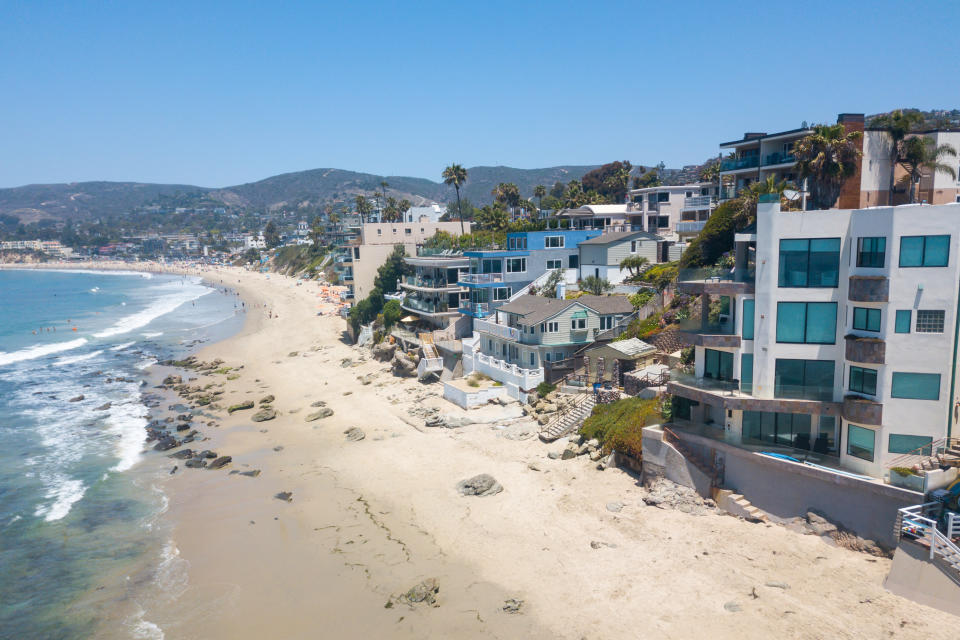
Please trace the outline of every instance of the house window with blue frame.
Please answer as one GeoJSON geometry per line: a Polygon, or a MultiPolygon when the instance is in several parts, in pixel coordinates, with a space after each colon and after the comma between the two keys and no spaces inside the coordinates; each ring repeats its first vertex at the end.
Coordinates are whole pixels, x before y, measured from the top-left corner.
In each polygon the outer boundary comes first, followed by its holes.
{"type": "Polygon", "coordinates": [[[901,236],[899,266],[903,268],[924,267],[948,267],[950,240],[950,235],[937,235],[935,236],[901,236]]]}
{"type": "Polygon", "coordinates": [[[779,302],[777,309],[777,343],[812,344],[836,344],[836,334],[837,302],[779,302]]]}
{"type": "Polygon", "coordinates": [[[940,394],[941,374],[902,372],[893,372],[892,376],[891,393],[891,398],[929,400],[939,400],[940,394]]]}
{"type": "Polygon", "coordinates": [[[879,332],[881,328],[881,310],[873,308],[855,307],[853,317],[853,329],[858,330],[874,332],[879,332]]]}
{"type": "Polygon", "coordinates": [[[816,238],[814,239],[781,239],[780,244],[779,267],[779,286],[786,288],[837,288],[839,280],[840,238],[816,238]]]}
{"type": "Polygon", "coordinates": [[[864,268],[883,268],[885,264],[885,251],[886,237],[862,237],[858,239],[857,266],[864,268]]]}
{"type": "Polygon", "coordinates": [[[743,340],[754,340],[754,321],[755,299],[747,299],[743,301],[742,328],[741,333],[743,340]]]}

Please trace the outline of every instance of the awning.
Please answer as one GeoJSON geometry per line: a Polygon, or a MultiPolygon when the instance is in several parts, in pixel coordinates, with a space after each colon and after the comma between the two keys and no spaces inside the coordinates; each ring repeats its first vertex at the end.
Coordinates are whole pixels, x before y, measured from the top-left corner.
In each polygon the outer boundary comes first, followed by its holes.
{"type": "Polygon", "coordinates": [[[581,310],[572,314],[571,318],[576,319],[583,318],[587,318],[588,314],[585,310],[581,310]]]}
{"type": "Polygon", "coordinates": [[[419,320],[419,318],[410,314],[399,321],[407,323],[411,322],[415,322],[419,320]]]}

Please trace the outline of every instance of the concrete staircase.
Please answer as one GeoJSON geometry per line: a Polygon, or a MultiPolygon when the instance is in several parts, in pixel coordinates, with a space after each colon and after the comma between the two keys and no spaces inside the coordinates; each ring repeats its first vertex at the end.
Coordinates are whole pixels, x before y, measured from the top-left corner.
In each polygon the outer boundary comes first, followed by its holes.
{"type": "Polygon", "coordinates": [[[539,433],[540,441],[550,443],[578,429],[591,414],[595,405],[595,398],[593,394],[585,394],[566,409],[558,413],[539,433]]]}
{"type": "Polygon", "coordinates": [[[718,506],[732,515],[740,517],[752,522],[767,522],[768,518],[764,512],[755,506],[741,494],[736,493],[729,489],[715,489],[713,492],[713,497],[718,506]]]}

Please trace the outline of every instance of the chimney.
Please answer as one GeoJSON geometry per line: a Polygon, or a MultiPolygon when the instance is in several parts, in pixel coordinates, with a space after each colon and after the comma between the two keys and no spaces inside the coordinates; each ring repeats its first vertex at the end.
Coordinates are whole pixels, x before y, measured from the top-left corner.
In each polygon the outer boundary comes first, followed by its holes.
{"type": "Polygon", "coordinates": [[[744,140],[748,140],[752,139],[761,138],[767,134],[764,132],[746,132],[744,135],[744,140]]]}
{"type": "MultiPolygon", "coordinates": [[[[861,125],[859,130],[862,130],[865,122],[865,115],[862,113],[842,113],[838,115],[837,122],[839,124],[851,125],[856,124],[861,125]]],[[[855,129],[855,127],[851,127],[847,129],[855,129]]]]}

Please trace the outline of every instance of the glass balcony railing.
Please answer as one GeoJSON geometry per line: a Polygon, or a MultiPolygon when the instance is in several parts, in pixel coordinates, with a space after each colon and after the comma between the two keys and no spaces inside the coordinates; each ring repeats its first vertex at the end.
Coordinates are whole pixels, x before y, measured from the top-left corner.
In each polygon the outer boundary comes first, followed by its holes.
{"type": "Polygon", "coordinates": [[[730,171],[748,168],[759,167],[759,156],[747,156],[749,157],[727,159],[722,161],[721,166],[721,171],[730,171]]]}
{"type": "Polygon", "coordinates": [[[763,165],[765,166],[789,163],[795,163],[797,158],[792,154],[778,152],[764,156],[764,160],[763,165]]]}
{"type": "Polygon", "coordinates": [[[698,269],[683,269],[679,270],[677,280],[679,282],[734,282],[753,283],[755,280],[755,270],[751,269],[740,270],[717,267],[710,267],[698,269]]]}
{"type": "Polygon", "coordinates": [[[735,331],[735,326],[732,315],[728,313],[720,313],[714,317],[710,317],[702,320],[698,318],[690,318],[682,320],[678,323],[678,329],[683,332],[707,335],[734,335],[735,331]]]}
{"type": "Polygon", "coordinates": [[[479,284],[502,282],[503,280],[503,273],[481,273],[483,274],[472,273],[468,274],[464,274],[460,276],[460,282],[464,283],[479,284]]]}
{"type": "Polygon", "coordinates": [[[731,186],[726,186],[721,189],[720,194],[720,200],[728,200],[737,197],[736,188],[731,186]]]}
{"type": "Polygon", "coordinates": [[[438,289],[456,287],[457,283],[450,283],[444,278],[434,278],[418,276],[414,275],[415,276],[405,276],[402,281],[404,283],[410,286],[438,289]]]}
{"type": "Polygon", "coordinates": [[[450,311],[449,304],[445,301],[422,300],[408,296],[403,300],[403,306],[412,309],[426,313],[445,313],[450,311]]]}
{"type": "MultiPolygon", "coordinates": [[[[670,381],[697,389],[730,396],[756,398],[753,394],[753,384],[749,382],[743,382],[729,375],[724,378],[720,378],[706,374],[699,376],[695,375],[691,368],[675,368],[670,370],[670,381]]],[[[832,402],[834,397],[833,386],[775,384],[773,398],[758,398],[773,401],[779,400],[809,400],[825,402],[832,402]]]]}
{"type": "Polygon", "coordinates": [[[716,203],[716,199],[712,196],[693,196],[684,198],[684,202],[683,209],[699,209],[708,208],[716,203]]]}
{"type": "Polygon", "coordinates": [[[468,301],[461,301],[459,305],[459,310],[464,313],[478,317],[484,317],[490,313],[490,303],[476,303],[468,301]]]}
{"type": "Polygon", "coordinates": [[[707,221],[679,221],[676,225],[676,231],[679,233],[699,233],[704,227],[707,221]]]}

